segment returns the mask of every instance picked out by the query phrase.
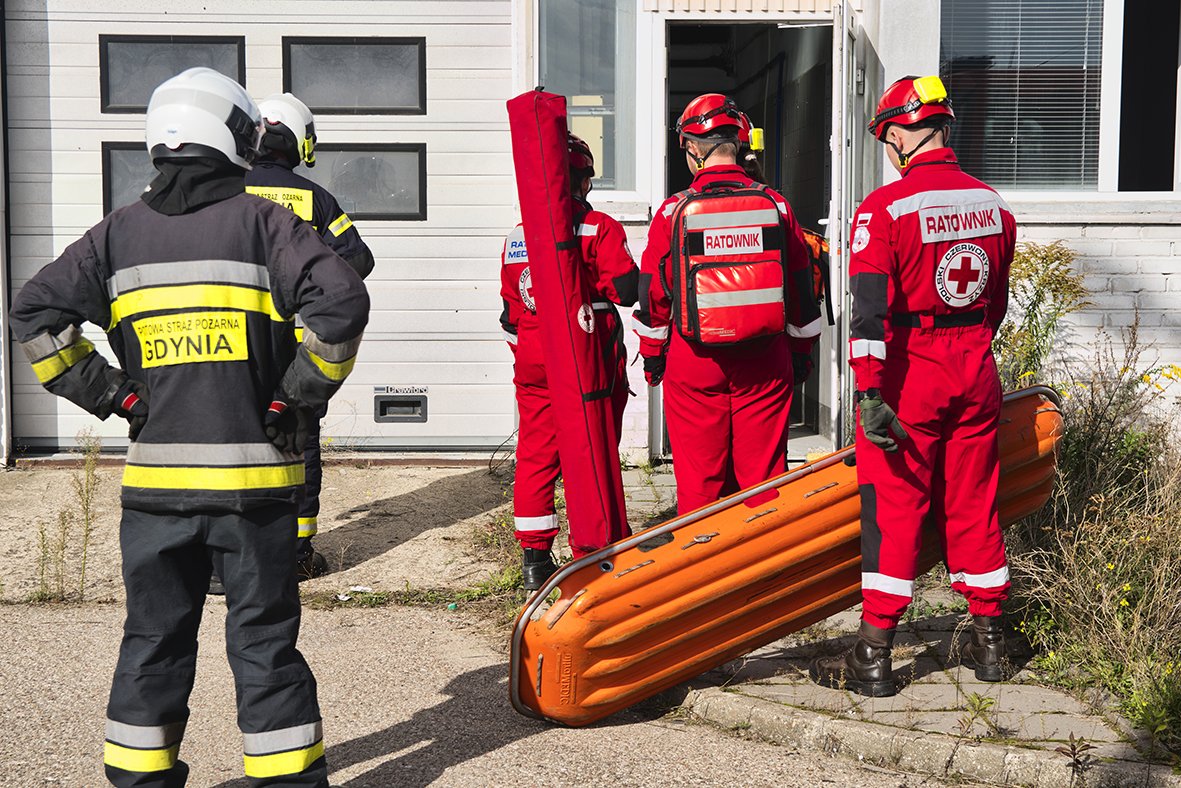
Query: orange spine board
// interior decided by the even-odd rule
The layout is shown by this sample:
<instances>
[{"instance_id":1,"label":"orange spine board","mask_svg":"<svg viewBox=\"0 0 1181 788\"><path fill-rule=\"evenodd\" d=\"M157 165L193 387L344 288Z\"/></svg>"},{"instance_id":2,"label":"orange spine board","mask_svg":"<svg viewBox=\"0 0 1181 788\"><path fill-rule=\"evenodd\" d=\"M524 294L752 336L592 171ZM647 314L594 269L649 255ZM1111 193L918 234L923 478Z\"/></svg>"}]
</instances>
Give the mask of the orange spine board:
<instances>
[{"instance_id":1,"label":"orange spine board","mask_svg":"<svg viewBox=\"0 0 1181 788\"><path fill-rule=\"evenodd\" d=\"M530 599L514 626L510 667L510 693L514 707L521 713L572 726L589 724L860 602L860 504L855 470L842 462L853 452L847 448L746 491L623 540L564 567ZM1038 510L1049 499L1056 469L1055 449L1064 429L1055 392L1040 386L1006 395L998 438L1001 463L999 502L1001 523L1007 525ZM918 572L924 572L940 560L938 539L932 533L925 539ZM556 587L561 594L548 610L542 605Z\"/></svg>"}]
</instances>

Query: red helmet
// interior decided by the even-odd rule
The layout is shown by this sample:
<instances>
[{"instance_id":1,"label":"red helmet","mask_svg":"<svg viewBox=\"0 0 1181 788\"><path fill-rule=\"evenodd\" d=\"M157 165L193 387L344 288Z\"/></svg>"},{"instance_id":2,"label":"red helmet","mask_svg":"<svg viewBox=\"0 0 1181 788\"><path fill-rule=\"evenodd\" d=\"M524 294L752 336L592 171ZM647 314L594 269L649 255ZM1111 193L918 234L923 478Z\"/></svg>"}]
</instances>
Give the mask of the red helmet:
<instances>
[{"instance_id":1,"label":"red helmet","mask_svg":"<svg viewBox=\"0 0 1181 788\"><path fill-rule=\"evenodd\" d=\"M739 111L739 126L738 139L741 144L749 144L750 140L750 133L753 125L748 115L744 112Z\"/></svg>"},{"instance_id":2,"label":"red helmet","mask_svg":"<svg viewBox=\"0 0 1181 788\"><path fill-rule=\"evenodd\" d=\"M702 139L714 132L723 132L722 136L730 136L739 137L742 130L741 113L733 99L717 93L702 94L688 103L674 127L679 136L682 148L686 137L693 139Z\"/></svg>"},{"instance_id":3,"label":"red helmet","mask_svg":"<svg viewBox=\"0 0 1181 788\"><path fill-rule=\"evenodd\" d=\"M568 131L567 141L569 168L583 177L594 177L594 160L592 151L586 142Z\"/></svg>"},{"instance_id":4,"label":"red helmet","mask_svg":"<svg viewBox=\"0 0 1181 788\"><path fill-rule=\"evenodd\" d=\"M888 125L895 123L904 126L910 126L932 117L945 116L950 123L955 118L946 89L938 76L915 77L907 76L893 83L883 94L878 102L875 114L868 123L868 130L879 140L883 140Z\"/></svg>"}]
</instances>

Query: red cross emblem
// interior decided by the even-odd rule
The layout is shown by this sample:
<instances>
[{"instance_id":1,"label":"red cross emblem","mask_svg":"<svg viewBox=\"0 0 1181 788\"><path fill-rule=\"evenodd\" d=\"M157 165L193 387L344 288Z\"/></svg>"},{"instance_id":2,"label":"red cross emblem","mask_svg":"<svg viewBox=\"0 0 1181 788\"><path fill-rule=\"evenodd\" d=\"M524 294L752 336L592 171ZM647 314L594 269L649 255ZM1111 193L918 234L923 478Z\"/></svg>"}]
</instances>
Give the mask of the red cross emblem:
<instances>
[{"instance_id":1,"label":"red cross emblem","mask_svg":"<svg viewBox=\"0 0 1181 788\"><path fill-rule=\"evenodd\" d=\"M946 277L955 285L955 294L962 296L967 292L968 286L978 281L981 276L981 269L973 267L973 258L964 254L960 259L958 266L950 270Z\"/></svg>"},{"instance_id":2,"label":"red cross emblem","mask_svg":"<svg viewBox=\"0 0 1181 788\"><path fill-rule=\"evenodd\" d=\"M953 307L963 307L974 303L985 291L989 274L989 260L987 252L978 245L971 243L961 243L953 246L942 257L937 266L935 280L936 289L943 301Z\"/></svg>"}]
</instances>

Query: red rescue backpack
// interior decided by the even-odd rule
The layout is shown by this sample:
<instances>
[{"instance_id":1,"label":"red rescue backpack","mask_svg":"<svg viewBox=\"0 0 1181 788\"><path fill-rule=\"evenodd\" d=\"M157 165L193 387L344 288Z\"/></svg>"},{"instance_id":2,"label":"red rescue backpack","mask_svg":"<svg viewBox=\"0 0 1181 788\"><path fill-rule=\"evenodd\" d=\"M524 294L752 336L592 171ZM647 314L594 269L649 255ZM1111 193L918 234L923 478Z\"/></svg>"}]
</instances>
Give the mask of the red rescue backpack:
<instances>
[{"instance_id":1,"label":"red rescue backpack","mask_svg":"<svg viewBox=\"0 0 1181 788\"><path fill-rule=\"evenodd\" d=\"M733 182L713 182L700 191L692 189L685 191L672 216L672 250L667 262L672 275L662 277L672 303L672 323L685 339L712 346L729 345L786 332L786 268L784 231L778 206L762 184L745 185Z\"/></svg>"}]
</instances>

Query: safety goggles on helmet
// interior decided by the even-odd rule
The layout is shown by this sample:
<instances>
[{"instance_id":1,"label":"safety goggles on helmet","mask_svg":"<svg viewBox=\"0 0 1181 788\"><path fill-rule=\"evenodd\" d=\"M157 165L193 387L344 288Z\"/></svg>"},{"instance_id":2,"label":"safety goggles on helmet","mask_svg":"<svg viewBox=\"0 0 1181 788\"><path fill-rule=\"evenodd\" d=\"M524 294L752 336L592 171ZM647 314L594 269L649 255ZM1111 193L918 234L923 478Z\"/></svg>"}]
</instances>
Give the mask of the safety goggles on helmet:
<instances>
[{"instance_id":1,"label":"safety goggles on helmet","mask_svg":"<svg viewBox=\"0 0 1181 788\"><path fill-rule=\"evenodd\" d=\"M904 125L911 125L929 117L944 115L954 120L954 115L946 88L939 76L931 76L903 78L890 87L883 95L875 114L868 123L868 130L880 139L884 131L887 120ZM882 106L894 101L903 102L892 106ZM903 115L908 117L899 119Z\"/></svg>"}]
</instances>

